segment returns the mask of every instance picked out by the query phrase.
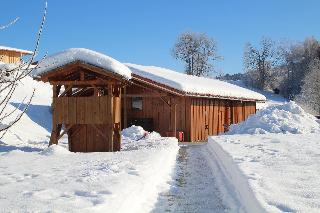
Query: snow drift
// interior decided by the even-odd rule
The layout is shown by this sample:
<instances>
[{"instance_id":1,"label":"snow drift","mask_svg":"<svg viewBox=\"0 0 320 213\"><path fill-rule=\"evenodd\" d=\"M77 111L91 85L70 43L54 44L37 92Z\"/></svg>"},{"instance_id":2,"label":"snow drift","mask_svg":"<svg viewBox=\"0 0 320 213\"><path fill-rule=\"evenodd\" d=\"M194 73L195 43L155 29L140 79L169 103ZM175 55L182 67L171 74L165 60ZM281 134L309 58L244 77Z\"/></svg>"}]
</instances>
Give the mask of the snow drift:
<instances>
[{"instance_id":1,"label":"snow drift","mask_svg":"<svg viewBox=\"0 0 320 213\"><path fill-rule=\"evenodd\" d=\"M246 207L245 209L253 209L252 207L262 206L266 212L303 212L307 213L314 212L319 212L320 208L320 149L320 133L300 134L281 134L269 133L252 136L247 134L237 135L228 135L214 136L209 138L208 149L213 153L226 177L226 179L234 188L242 205ZM250 212L262 212L260 211L247 211Z\"/></svg>"},{"instance_id":2,"label":"snow drift","mask_svg":"<svg viewBox=\"0 0 320 213\"><path fill-rule=\"evenodd\" d=\"M316 118L302 110L295 102L290 102L275 106L270 106L249 117L247 120L237 125L232 125L228 135L213 136L209 137L208 149L211 154L217 161L227 181L235 193L236 197L248 212L319 212L320 206L320 181L319 163L320 161L320 129L318 121ZM256 210L262 208L265 210Z\"/></svg>"},{"instance_id":3,"label":"snow drift","mask_svg":"<svg viewBox=\"0 0 320 213\"><path fill-rule=\"evenodd\" d=\"M276 105L267 107L259 111L255 114L248 117L248 119L241 123L230 126L230 130L226 133L230 135L235 134L254 134L277 133L289 133L296 134L309 133L313 133L320 132L320 126L315 117L310 114L306 113L303 109L294 102L290 100L290 102L280 105Z\"/></svg>"},{"instance_id":4,"label":"snow drift","mask_svg":"<svg viewBox=\"0 0 320 213\"><path fill-rule=\"evenodd\" d=\"M158 193L163 190L167 190L168 186L167 182L171 177L179 147L176 138L164 138L155 133L150 133L151 137L145 137L139 140L135 140L136 135L146 131L139 127L133 127L123 130L128 133L123 138L124 148L121 152L111 153L71 153L64 146L54 145L44 149L21 149L15 148L8 150L0 146L0 180L1 184L0 199L1 211L18 211L23 210L33 212L41 212L49 210L65 212L73 212L76 208L78 212L150 212L157 201Z\"/></svg>"}]
</instances>

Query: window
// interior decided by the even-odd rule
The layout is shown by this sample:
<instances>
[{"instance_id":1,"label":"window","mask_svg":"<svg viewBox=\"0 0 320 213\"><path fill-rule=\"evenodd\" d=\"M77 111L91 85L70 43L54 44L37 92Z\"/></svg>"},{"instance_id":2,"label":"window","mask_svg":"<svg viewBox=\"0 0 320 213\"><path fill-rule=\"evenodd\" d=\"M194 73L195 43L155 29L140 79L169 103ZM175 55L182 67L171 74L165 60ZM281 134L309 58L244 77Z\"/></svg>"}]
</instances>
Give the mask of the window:
<instances>
[{"instance_id":1,"label":"window","mask_svg":"<svg viewBox=\"0 0 320 213\"><path fill-rule=\"evenodd\" d=\"M142 98L140 97L133 97L132 100L132 109L135 110L142 110Z\"/></svg>"}]
</instances>

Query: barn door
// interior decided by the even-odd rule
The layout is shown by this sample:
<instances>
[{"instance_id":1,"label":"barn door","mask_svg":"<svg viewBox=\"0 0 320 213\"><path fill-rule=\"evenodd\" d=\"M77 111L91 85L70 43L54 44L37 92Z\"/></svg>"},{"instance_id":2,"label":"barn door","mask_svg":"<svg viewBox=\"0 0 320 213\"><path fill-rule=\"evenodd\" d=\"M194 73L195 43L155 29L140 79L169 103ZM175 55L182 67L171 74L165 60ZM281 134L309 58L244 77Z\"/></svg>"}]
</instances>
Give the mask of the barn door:
<instances>
[{"instance_id":1,"label":"barn door","mask_svg":"<svg viewBox=\"0 0 320 213\"><path fill-rule=\"evenodd\" d=\"M116 111L114 105L120 101L107 94L107 96L74 97L60 98L56 98L54 101L54 114L58 123L63 123L71 126L68 132L69 146L70 151L75 152L98 152L115 151L113 142L115 141L115 132L113 124L115 123L119 124L120 114L120 110L117 110L120 106L116 105Z\"/></svg>"},{"instance_id":2,"label":"barn door","mask_svg":"<svg viewBox=\"0 0 320 213\"><path fill-rule=\"evenodd\" d=\"M196 99L192 99L191 118L192 123L191 126L192 136L191 140L194 141L206 141L210 132L210 127L212 130L212 112L210 112L210 101L205 99L195 98Z\"/></svg>"}]
</instances>

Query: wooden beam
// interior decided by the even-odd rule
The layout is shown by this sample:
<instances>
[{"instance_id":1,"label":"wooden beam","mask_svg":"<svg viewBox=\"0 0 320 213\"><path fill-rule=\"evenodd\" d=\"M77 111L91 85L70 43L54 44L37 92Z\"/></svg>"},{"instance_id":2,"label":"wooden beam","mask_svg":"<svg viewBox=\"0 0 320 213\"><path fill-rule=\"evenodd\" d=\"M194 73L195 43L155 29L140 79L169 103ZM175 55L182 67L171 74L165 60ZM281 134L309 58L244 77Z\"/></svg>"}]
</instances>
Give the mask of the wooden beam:
<instances>
[{"instance_id":1,"label":"wooden beam","mask_svg":"<svg viewBox=\"0 0 320 213\"><path fill-rule=\"evenodd\" d=\"M72 85L70 85L66 88L65 88L64 92L60 95L58 96L61 97L62 97L66 94L72 89Z\"/></svg>"},{"instance_id":2,"label":"wooden beam","mask_svg":"<svg viewBox=\"0 0 320 213\"><path fill-rule=\"evenodd\" d=\"M162 96L160 97L163 102L166 103L167 106L170 107L172 106L170 105L172 104L168 103Z\"/></svg>"},{"instance_id":3,"label":"wooden beam","mask_svg":"<svg viewBox=\"0 0 320 213\"><path fill-rule=\"evenodd\" d=\"M108 139L104 133L103 135L103 133L96 125L92 124L90 125L93 126L98 133L106 140L108 140Z\"/></svg>"},{"instance_id":4,"label":"wooden beam","mask_svg":"<svg viewBox=\"0 0 320 213\"><path fill-rule=\"evenodd\" d=\"M57 140L61 139L62 136L69 131L72 126L73 125L70 125L64 130L63 131L57 138Z\"/></svg>"},{"instance_id":5,"label":"wooden beam","mask_svg":"<svg viewBox=\"0 0 320 213\"><path fill-rule=\"evenodd\" d=\"M89 86L94 85L105 85L114 83L113 81L107 80L86 80L82 81L76 80L74 81L50 81L50 84L55 85L70 85L74 86L81 85Z\"/></svg>"},{"instance_id":6,"label":"wooden beam","mask_svg":"<svg viewBox=\"0 0 320 213\"><path fill-rule=\"evenodd\" d=\"M80 80L83 81L85 80L85 74L83 70L81 70L80 73Z\"/></svg>"},{"instance_id":7,"label":"wooden beam","mask_svg":"<svg viewBox=\"0 0 320 213\"><path fill-rule=\"evenodd\" d=\"M123 94L122 98L133 97L164 97L168 95L160 94Z\"/></svg>"},{"instance_id":8,"label":"wooden beam","mask_svg":"<svg viewBox=\"0 0 320 213\"><path fill-rule=\"evenodd\" d=\"M53 85L53 97L58 97L59 93L60 93L61 85Z\"/></svg>"}]
</instances>

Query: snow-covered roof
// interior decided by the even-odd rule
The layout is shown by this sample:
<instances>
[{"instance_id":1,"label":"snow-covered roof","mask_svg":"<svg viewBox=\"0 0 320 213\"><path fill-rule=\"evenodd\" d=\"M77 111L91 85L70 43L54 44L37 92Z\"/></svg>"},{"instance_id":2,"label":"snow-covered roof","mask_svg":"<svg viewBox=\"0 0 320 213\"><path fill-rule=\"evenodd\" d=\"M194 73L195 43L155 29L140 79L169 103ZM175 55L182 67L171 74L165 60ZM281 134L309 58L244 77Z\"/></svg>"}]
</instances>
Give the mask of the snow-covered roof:
<instances>
[{"instance_id":1,"label":"snow-covered roof","mask_svg":"<svg viewBox=\"0 0 320 213\"><path fill-rule=\"evenodd\" d=\"M9 47L4 46L0 46L0 50L4 50L18 52L24 54L33 54L33 52L31 51L21 49Z\"/></svg>"},{"instance_id":2,"label":"snow-covered roof","mask_svg":"<svg viewBox=\"0 0 320 213\"><path fill-rule=\"evenodd\" d=\"M202 96L207 96L221 98L243 99L248 100L252 100L265 101L266 97L261 94L245 88L241 87L222 81L215 79L194 76L188 75L182 73L167 69L153 66L146 66L128 63L125 63L131 70L133 74L150 80L169 87L191 95Z\"/></svg>"},{"instance_id":3,"label":"snow-covered roof","mask_svg":"<svg viewBox=\"0 0 320 213\"><path fill-rule=\"evenodd\" d=\"M131 74L133 74L165 86L187 95L212 97L229 99L252 100L265 101L266 97L259 93L222 81L214 79L188 75L168 69L152 66L146 66L127 63L124 64L106 55L88 49L80 48L71 48L46 58L40 62L36 69L32 71L33 76L40 76L72 62L79 61L102 68L107 72L112 72L120 75L127 79L131 79Z\"/></svg>"},{"instance_id":4,"label":"snow-covered roof","mask_svg":"<svg viewBox=\"0 0 320 213\"><path fill-rule=\"evenodd\" d=\"M52 71L57 68L76 61L79 61L105 69L108 72L112 72L120 75L127 79L131 79L131 71L128 67L116 60L108 56L98 52L83 48L72 48L61 52L48 57L41 61L40 60L38 67L32 72L33 76L39 76Z\"/></svg>"}]
</instances>

